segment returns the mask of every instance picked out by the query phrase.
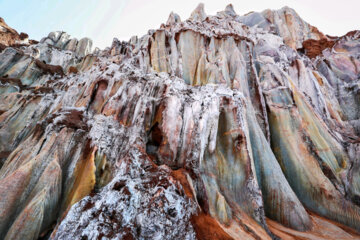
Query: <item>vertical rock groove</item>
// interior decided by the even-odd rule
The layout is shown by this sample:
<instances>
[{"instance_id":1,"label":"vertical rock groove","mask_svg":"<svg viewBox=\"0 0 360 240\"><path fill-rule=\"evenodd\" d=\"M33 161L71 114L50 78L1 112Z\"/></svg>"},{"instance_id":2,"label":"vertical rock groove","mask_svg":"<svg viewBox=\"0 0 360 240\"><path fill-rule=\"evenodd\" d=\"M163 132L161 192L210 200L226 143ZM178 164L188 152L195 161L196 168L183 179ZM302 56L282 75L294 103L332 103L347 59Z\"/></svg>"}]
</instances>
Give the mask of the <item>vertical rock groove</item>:
<instances>
[{"instance_id":1,"label":"vertical rock groove","mask_svg":"<svg viewBox=\"0 0 360 240\"><path fill-rule=\"evenodd\" d=\"M103 50L92 48L92 41L87 38L78 40L63 32L53 32L39 42L33 41L11 29L0 17L0 24L4 32L0 38L0 239L281 239L360 239L360 91L359 87L360 65L360 31L354 31L344 36L330 38L306 22L291 8L250 13L243 16L237 15L232 5L212 16L207 15L201 3L186 21L182 21L177 14L171 13L165 24L141 37L133 37L128 41L114 40L111 46Z\"/></svg>"}]
</instances>

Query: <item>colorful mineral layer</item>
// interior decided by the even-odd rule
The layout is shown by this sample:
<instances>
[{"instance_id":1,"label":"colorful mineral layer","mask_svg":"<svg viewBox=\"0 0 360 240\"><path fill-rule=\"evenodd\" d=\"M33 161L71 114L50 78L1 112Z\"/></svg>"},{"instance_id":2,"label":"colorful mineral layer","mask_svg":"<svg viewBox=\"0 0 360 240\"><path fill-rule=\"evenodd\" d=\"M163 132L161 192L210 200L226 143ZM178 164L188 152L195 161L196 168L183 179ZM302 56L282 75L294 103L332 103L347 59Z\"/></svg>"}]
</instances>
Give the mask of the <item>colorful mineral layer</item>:
<instances>
[{"instance_id":1,"label":"colorful mineral layer","mask_svg":"<svg viewBox=\"0 0 360 240\"><path fill-rule=\"evenodd\" d=\"M353 31L342 37L327 36L306 22L291 8L250 13L240 17L231 6L213 16L205 14L203 4L199 4L188 19L183 22L177 14L171 13L167 22L142 37L132 37L128 42L115 39L110 47L102 50L93 47L90 38L76 39L64 32L52 32L40 41L28 40L27 34L19 34L0 19L0 240L63 239L170 239L228 240L236 239L360 239L360 31Z\"/></svg>"}]
</instances>

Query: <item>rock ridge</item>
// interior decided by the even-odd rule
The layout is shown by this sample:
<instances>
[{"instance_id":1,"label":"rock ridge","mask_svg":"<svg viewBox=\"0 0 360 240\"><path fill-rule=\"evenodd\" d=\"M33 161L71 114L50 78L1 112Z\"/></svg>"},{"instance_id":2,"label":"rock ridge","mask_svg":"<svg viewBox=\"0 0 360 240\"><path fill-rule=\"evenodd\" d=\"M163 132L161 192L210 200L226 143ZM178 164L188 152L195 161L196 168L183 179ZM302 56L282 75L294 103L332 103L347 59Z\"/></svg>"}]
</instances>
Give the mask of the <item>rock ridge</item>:
<instances>
[{"instance_id":1,"label":"rock ridge","mask_svg":"<svg viewBox=\"0 0 360 240\"><path fill-rule=\"evenodd\" d=\"M231 4L214 16L206 15L203 4L199 4L187 20L182 21L176 13L171 13L166 23L142 36L122 42L115 38L109 48L92 50L92 41L87 38L78 40L61 31L53 32L39 42L19 45L9 42L7 35L0 35L5 46L0 53L0 239L356 239L360 238L360 89L360 31L353 31L342 37L328 37L306 22L291 7L250 13L239 17ZM18 34L0 19L1 30L6 27L6 34Z\"/></svg>"}]
</instances>

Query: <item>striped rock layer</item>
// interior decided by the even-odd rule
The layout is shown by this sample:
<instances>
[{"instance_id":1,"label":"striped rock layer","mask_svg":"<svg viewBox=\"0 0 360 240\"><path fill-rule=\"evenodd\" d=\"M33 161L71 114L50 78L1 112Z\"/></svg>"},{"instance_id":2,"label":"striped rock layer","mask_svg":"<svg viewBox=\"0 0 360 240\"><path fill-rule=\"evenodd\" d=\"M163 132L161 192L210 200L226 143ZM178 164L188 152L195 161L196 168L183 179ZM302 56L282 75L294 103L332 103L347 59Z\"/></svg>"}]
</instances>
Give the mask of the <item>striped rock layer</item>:
<instances>
[{"instance_id":1,"label":"striped rock layer","mask_svg":"<svg viewBox=\"0 0 360 240\"><path fill-rule=\"evenodd\" d=\"M92 51L92 41L86 38L79 41L63 32L52 32L38 43L21 46L8 46L0 54L0 239L360 239L360 31L354 31L342 37L328 37L300 18L294 10L287 7L274 11L270 10L238 16L231 5L214 16L207 16L201 3L185 22L177 14L171 13L167 22L141 38L133 37L127 43L115 39L109 49Z\"/></svg>"}]
</instances>

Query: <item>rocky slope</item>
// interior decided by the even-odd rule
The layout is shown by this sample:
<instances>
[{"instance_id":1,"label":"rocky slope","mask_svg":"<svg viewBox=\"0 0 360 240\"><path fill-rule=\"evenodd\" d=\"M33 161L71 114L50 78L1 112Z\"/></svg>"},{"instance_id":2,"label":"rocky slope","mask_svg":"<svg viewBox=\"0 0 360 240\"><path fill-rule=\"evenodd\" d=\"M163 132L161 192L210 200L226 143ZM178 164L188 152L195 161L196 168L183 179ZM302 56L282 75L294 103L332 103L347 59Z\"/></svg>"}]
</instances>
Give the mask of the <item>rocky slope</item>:
<instances>
[{"instance_id":1,"label":"rocky slope","mask_svg":"<svg viewBox=\"0 0 360 240\"><path fill-rule=\"evenodd\" d=\"M342 37L326 36L300 18L295 11L287 7L238 16L231 5L214 16L207 16L201 3L186 21L182 21L177 14L171 13L166 24L140 38L134 37L127 42L116 40L105 50L93 49L91 39L76 40L63 32L53 32L39 42L32 42L24 46L13 45L3 33L0 40L5 46L0 55L0 239L359 239L360 221L360 31L354 31Z\"/></svg>"},{"instance_id":2,"label":"rocky slope","mask_svg":"<svg viewBox=\"0 0 360 240\"><path fill-rule=\"evenodd\" d=\"M36 44L37 42L38 41L28 39L28 35L25 33L20 33L20 34L15 30L10 27L5 23L4 19L0 17L0 49L1 51L10 46L16 47L27 46L31 44Z\"/></svg>"}]
</instances>

